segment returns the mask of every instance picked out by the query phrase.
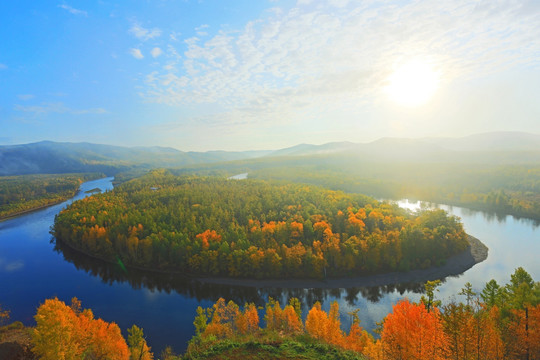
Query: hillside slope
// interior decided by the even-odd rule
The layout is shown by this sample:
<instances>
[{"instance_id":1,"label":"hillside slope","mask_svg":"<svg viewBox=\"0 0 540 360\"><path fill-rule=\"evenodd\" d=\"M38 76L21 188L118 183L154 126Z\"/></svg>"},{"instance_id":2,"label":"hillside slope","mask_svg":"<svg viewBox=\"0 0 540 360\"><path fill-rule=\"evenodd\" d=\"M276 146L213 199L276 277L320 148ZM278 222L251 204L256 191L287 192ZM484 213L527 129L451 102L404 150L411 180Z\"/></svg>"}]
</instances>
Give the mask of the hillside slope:
<instances>
[{"instance_id":1,"label":"hillside slope","mask_svg":"<svg viewBox=\"0 0 540 360\"><path fill-rule=\"evenodd\" d=\"M126 147L85 143L62 143L47 141L20 145L0 146L0 176L51 173L100 172L110 175L136 167L143 168L168 167L177 167L191 164L208 163L253 158L267 153L263 151L229 152L216 151L206 152L183 152L172 148L158 147Z\"/></svg>"}]
</instances>

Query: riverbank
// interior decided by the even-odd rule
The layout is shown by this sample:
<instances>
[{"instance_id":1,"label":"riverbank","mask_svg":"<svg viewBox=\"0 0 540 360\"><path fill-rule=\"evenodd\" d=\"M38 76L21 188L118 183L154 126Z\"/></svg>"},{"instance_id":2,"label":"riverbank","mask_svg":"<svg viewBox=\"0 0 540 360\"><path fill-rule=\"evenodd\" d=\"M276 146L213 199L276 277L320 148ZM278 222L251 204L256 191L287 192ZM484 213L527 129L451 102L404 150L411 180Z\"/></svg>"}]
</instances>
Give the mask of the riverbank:
<instances>
[{"instance_id":1,"label":"riverbank","mask_svg":"<svg viewBox=\"0 0 540 360\"><path fill-rule=\"evenodd\" d=\"M46 174L26 175L8 176L0 177L0 222L9 219L21 216L53 206L64 202L76 196L79 192L83 183L102 178L106 175L99 173L89 173L85 174Z\"/></svg>"},{"instance_id":2,"label":"riverbank","mask_svg":"<svg viewBox=\"0 0 540 360\"><path fill-rule=\"evenodd\" d=\"M3 215L0 216L0 222L3 221L24 215L37 211L56 205L66 201L76 196L79 191L78 189L74 194L59 199L55 199L54 202L49 203L33 207L23 210Z\"/></svg>"},{"instance_id":3,"label":"riverbank","mask_svg":"<svg viewBox=\"0 0 540 360\"><path fill-rule=\"evenodd\" d=\"M469 247L463 252L448 258L445 264L441 266L424 269L413 270L406 272L394 272L355 277L337 278L331 278L323 280L311 279L258 279L211 277L199 277L195 275L179 272L147 268L136 266L127 266L127 269L134 269L145 272L180 276L203 283L210 284L262 288L310 288L329 289L348 288L381 286L408 283L416 283L436 280L451 276L456 276L461 274L477 264L487 259L488 249L480 240L468 234ZM59 242L76 252L111 264L115 263L81 250L75 248L64 242Z\"/></svg>"},{"instance_id":4,"label":"riverbank","mask_svg":"<svg viewBox=\"0 0 540 360\"><path fill-rule=\"evenodd\" d=\"M395 272L347 278L339 278L322 280L308 279L278 279L274 280L219 278L198 278L199 281L213 284L237 286L243 286L259 288L323 288L327 289L332 288L336 289L341 288L370 287L406 283L423 282L436 280L451 276L456 276L466 271L475 265L487 259L488 253L488 248L478 239L468 234L469 247L463 252L457 255L450 257L443 266L433 267L405 272Z\"/></svg>"}]
</instances>

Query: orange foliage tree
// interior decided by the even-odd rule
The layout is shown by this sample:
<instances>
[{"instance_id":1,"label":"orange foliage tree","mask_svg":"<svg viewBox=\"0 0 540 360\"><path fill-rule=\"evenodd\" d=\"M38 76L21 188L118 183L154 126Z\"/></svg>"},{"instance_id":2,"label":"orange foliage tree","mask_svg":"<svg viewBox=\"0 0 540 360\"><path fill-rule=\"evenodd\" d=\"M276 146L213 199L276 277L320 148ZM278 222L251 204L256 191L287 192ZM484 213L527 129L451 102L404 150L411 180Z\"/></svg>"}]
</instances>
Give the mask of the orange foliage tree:
<instances>
[{"instance_id":1,"label":"orange foliage tree","mask_svg":"<svg viewBox=\"0 0 540 360\"><path fill-rule=\"evenodd\" d=\"M405 299L394 305L393 310L384 320L383 327L380 339L383 353L388 359L447 359L447 337L443 330L443 326L440 319L438 309L434 308L429 313L423 303L415 304Z\"/></svg>"},{"instance_id":2,"label":"orange foliage tree","mask_svg":"<svg viewBox=\"0 0 540 360\"><path fill-rule=\"evenodd\" d=\"M257 308L253 303L246 304L242 312L237 305L232 301L225 303L224 299L220 298L212 307L206 310L200 307L197 310L197 316L194 322L197 336L206 339L212 337L219 339L229 338L236 334L246 335L254 333L259 330L259 318ZM210 318L210 322L208 324L208 318Z\"/></svg>"},{"instance_id":3,"label":"orange foliage tree","mask_svg":"<svg viewBox=\"0 0 540 360\"><path fill-rule=\"evenodd\" d=\"M38 309L35 319L37 324L32 332L33 352L42 359L60 360L91 358L98 359L125 360L129 359L129 352L127 344L121 334L119 327L114 323L108 323L100 319L95 319L91 310L80 310L80 302L74 297L71 308L58 299L47 299Z\"/></svg>"},{"instance_id":4,"label":"orange foliage tree","mask_svg":"<svg viewBox=\"0 0 540 360\"><path fill-rule=\"evenodd\" d=\"M236 329L236 321L239 311L238 305L231 301L226 304L224 299L220 297L209 312L211 315L211 321L205 328L204 332L202 335L203 337L214 336L219 339L230 337L232 336Z\"/></svg>"},{"instance_id":5,"label":"orange foliage tree","mask_svg":"<svg viewBox=\"0 0 540 360\"><path fill-rule=\"evenodd\" d=\"M508 355L516 359L522 359L535 360L540 359L540 304L535 307L527 307L524 309L520 309L512 310L510 321L508 325L508 336L514 341L508 342Z\"/></svg>"},{"instance_id":6,"label":"orange foliage tree","mask_svg":"<svg viewBox=\"0 0 540 360\"><path fill-rule=\"evenodd\" d=\"M214 230L205 230L204 232L197 235L196 234L196 238L201 240L203 250L208 250L211 242L215 242L217 243L221 242L221 235L217 234L218 233Z\"/></svg>"},{"instance_id":7,"label":"orange foliage tree","mask_svg":"<svg viewBox=\"0 0 540 360\"><path fill-rule=\"evenodd\" d=\"M314 337L335 345L342 346L344 345L344 334L340 327L339 310L339 306L337 302L332 303L329 313L327 313L321 309L321 303L316 302L308 314L306 320L306 330L310 335Z\"/></svg>"},{"instance_id":8,"label":"orange foliage tree","mask_svg":"<svg viewBox=\"0 0 540 360\"><path fill-rule=\"evenodd\" d=\"M259 318L257 308L252 302L251 304L246 304L243 312L239 311L236 317L235 322L236 328L239 333L243 335L249 334L253 333L259 329Z\"/></svg>"},{"instance_id":9,"label":"orange foliage tree","mask_svg":"<svg viewBox=\"0 0 540 360\"><path fill-rule=\"evenodd\" d=\"M362 353L368 344L374 340L360 325L360 321L357 313L359 309L352 312L353 320L351 327L348 334L345 339L344 346L347 349Z\"/></svg>"},{"instance_id":10,"label":"orange foliage tree","mask_svg":"<svg viewBox=\"0 0 540 360\"><path fill-rule=\"evenodd\" d=\"M300 314L298 312L296 307L295 307L297 299L291 299L290 303L282 309L278 301L270 298L266 306L266 311L265 318L267 329L278 331L289 334L299 333L303 330L303 326Z\"/></svg>"}]
</instances>

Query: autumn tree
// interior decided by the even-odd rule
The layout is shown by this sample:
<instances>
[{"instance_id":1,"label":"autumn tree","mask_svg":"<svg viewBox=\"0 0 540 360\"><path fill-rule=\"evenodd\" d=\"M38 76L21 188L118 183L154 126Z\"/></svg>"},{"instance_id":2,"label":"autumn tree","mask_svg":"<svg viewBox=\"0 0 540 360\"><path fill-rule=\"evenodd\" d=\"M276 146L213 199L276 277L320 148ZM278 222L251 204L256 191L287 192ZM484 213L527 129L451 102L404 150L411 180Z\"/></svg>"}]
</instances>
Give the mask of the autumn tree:
<instances>
[{"instance_id":1,"label":"autumn tree","mask_svg":"<svg viewBox=\"0 0 540 360\"><path fill-rule=\"evenodd\" d=\"M266 304L266 309L264 318L266 323L266 328L269 330L274 330L279 331L282 327L282 309L278 301L274 300L273 298L269 298L268 302Z\"/></svg>"},{"instance_id":2,"label":"autumn tree","mask_svg":"<svg viewBox=\"0 0 540 360\"><path fill-rule=\"evenodd\" d=\"M352 317L353 320L348 334L344 340L344 348L352 350L357 352L362 353L368 344L373 341L372 336L367 333L367 331L363 330L360 325L360 320L358 314L359 308L354 311L349 313Z\"/></svg>"},{"instance_id":3,"label":"autumn tree","mask_svg":"<svg viewBox=\"0 0 540 360\"><path fill-rule=\"evenodd\" d=\"M257 308L253 303L245 304L243 311L239 311L236 316L235 323L236 329L238 333L244 335L248 334L252 334L259 329L259 318Z\"/></svg>"},{"instance_id":4,"label":"autumn tree","mask_svg":"<svg viewBox=\"0 0 540 360\"><path fill-rule=\"evenodd\" d=\"M511 308L510 312L507 336L515 340L511 342L507 340L509 352L525 359L530 359L540 357L540 354L535 353L536 350L534 342L538 336L534 333L539 330L534 329L534 319L530 316L535 314L535 310L540 301L540 284L534 282L532 278L523 268L519 267L515 271L511 276L510 282L506 286L506 291L508 295L508 301L507 306Z\"/></svg>"},{"instance_id":5,"label":"autumn tree","mask_svg":"<svg viewBox=\"0 0 540 360\"><path fill-rule=\"evenodd\" d=\"M320 302L316 302L310 310L306 318L305 324L305 328L308 333L312 336L318 339L324 339L326 335L326 325L328 321L328 316L326 312L322 310Z\"/></svg>"},{"instance_id":6,"label":"autumn tree","mask_svg":"<svg viewBox=\"0 0 540 360\"><path fill-rule=\"evenodd\" d=\"M391 359L446 359L448 342L447 337L443 330L443 326L440 320L438 308L434 308L429 313L423 303L417 304L412 303L405 299L394 305L392 313L388 314L384 321L381 336L382 348L384 355Z\"/></svg>"},{"instance_id":7,"label":"autumn tree","mask_svg":"<svg viewBox=\"0 0 540 360\"><path fill-rule=\"evenodd\" d=\"M196 316L193 323L194 324L196 333L195 334L196 336L200 336L205 332L207 325L208 321L207 310L204 309L200 306L198 306L196 310L197 315Z\"/></svg>"},{"instance_id":8,"label":"autumn tree","mask_svg":"<svg viewBox=\"0 0 540 360\"><path fill-rule=\"evenodd\" d=\"M143 333L143 329L133 325L128 331L128 341L130 353L130 360L153 360L154 358L150 348L147 344L146 340Z\"/></svg>"},{"instance_id":9,"label":"autumn tree","mask_svg":"<svg viewBox=\"0 0 540 360\"><path fill-rule=\"evenodd\" d=\"M329 343L334 344L340 346L344 346L344 336L341 326L339 310L339 305L337 301L331 302L331 304L327 319L325 335L324 340Z\"/></svg>"},{"instance_id":10,"label":"autumn tree","mask_svg":"<svg viewBox=\"0 0 540 360\"><path fill-rule=\"evenodd\" d=\"M345 337L340 327L339 308L338 304L335 300L331 305L330 311L327 313L321 309L321 303L316 302L308 314L306 319L305 326L307 333L314 337L335 345L342 346L343 348Z\"/></svg>"},{"instance_id":11,"label":"autumn tree","mask_svg":"<svg viewBox=\"0 0 540 360\"><path fill-rule=\"evenodd\" d=\"M205 250L208 250L210 246L210 243L217 243L221 242L221 236L214 230L210 230L206 229L203 233L196 235L196 238L201 240L202 244L202 248Z\"/></svg>"},{"instance_id":12,"label":"autumn tree","mask_svg":"<svg viewBox=\"0 0 540 360\"><path fill-rule=\"evenodd\" d=\"M130 357L128 347L122 336L119 327L114 323L108 323L100 319L95 319L91 310L80 310L80 302L74 297L71 308L59 299L55 298L46 300L39 308L35 316L36 326L32 332L33 352L42 359L58 359L65 360L89 358L94 359L126 360Z\"/></svg>"},{"instance_id":13,"label":"autumn tree","mask_svg":"<svg viewBox=\"0 0 540 360\"><path fill-rule=\"evenodd\" d=\"M0 307L0 326L2 326L7 323L8 320L9 322L10 315L10 311L8 310L3 310L1 304Z\"/></svg>"},{"instance_id":14,"label":"autumn tree","mask_svg":"<svg viewBox=\"0 0 540 360\"><path fill-rule=\"evenodd\" d=\"M299 333L303 330L303 326L299 307L299 301L295 298L291 298L288 305L287 305L282 309L278 301L270 298L266 305L265 320L267 330L278 331L289 334Z\"/></svg>"},{"instance_id":15,"label":"autumn tree","mask_svg":"<svg viewBox=\"0 0 540 360\"><path fill-rule=\"evenodd\" d=\"M435 291L440 291L436 288L441 285L441 281L439 280L435 280L433 281L427 281L424 285L426 296L422 295L421 297L421 301L424 305L425 306L427 311L429 312L433 307L437 307L440 306L441 302L440 300L435 300L435 294L434 296Z\"/></svg>"},{"instance_id":16,"label":"autumn tree","mask_svg":"<svg viewBox=\"0 0 540 360\"><path fill-rule=\"evenodd\" d=\"M174 353L173 349L169 346L167 346L161 353L159 359L162 360L177 360L181 358L179 356Z\"/></svg>"},{"instance_id":17,"label":"autumn tree","mask_svg":"<svg viewBox=\"0 0 540 360\"><path fill-rule=\"evenodd\" d=\"M472 344L470 352L474 359L483 360L496 360L504 358L504 346L501 335L500 329L498 325L500 317L500 312L497 306L494 306L488 309L484 304L480 304L478 308L473 315L471 319L472 337Z\"/></svg>"},{"instance_id":18,"label":"autumn tree","mask_svg":"<svg viewBox=\"0 0 540 360\"><path fill-rule=\"evenodd\" d=\"M204 327L204 331L202 335L203 338L214 336L219 339L222 339L230 337L236 332L236 319L239 313L239 308L233 301L229 301L226 305L224 298L220 298L208 312L211 318L210 323Z\"/></svg>"},{"instance_id":19,"label":"autumn tree","mask_svg":"<svg viewBox=\"0 0 540 360\"><path fill-rule=\"evenodd\" d=\"M514 358L519 359L535 360L540 359L540 305L533 307L528 307L524 309L512 309L511 320L508 326L508 337L513 340L508 342L508 355Z\"/></svg>"},{"instance_id":20,"label":"autumn tree","mask_svg":"<svg viewBox=\"0 0 540 360\"><path fill-rule=\"evenodd\" d=\"M452 301L442 307L441 317L443 325L443 327L448 339L448 343L449 357L452 359L466 359L468 354L470 353L472 335L471 322L471 313L467 307L463 303L459 303Z\"/></svg>"}]
</instances>

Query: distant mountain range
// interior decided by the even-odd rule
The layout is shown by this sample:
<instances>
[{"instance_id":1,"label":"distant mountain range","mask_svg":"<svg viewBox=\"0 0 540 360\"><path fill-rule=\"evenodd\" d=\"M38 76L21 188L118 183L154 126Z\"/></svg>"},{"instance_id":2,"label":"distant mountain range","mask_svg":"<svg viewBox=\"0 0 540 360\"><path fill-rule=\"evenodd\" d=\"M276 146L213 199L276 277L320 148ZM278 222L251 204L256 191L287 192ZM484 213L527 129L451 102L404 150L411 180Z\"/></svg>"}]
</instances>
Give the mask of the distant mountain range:
<instances>
[{"instance_id":1,"label":"distant mountain range","mask_svg":"<svg viewBox=\"0 0 540 360\"><path fill-rule=\"evenodd\" d=\"M449 152L481 152L485 151L496 152L507 152L540 151L540 135L521 132L490 132L458 138L426 138L414 139L385 137L369 143L336 142L319 145L302 144L271 152L268 156L286 156L317 155L345 152L351 152L356 153L373 151L373 153L390 151L394 156L398 156L404 151L408 153L432 153L437 154Z\"/></svg>"},{"instance_id":2,"label":"distant mountain range","mask_svg":"<svg viewBox=\"0 0 540 360\"><path fill-rule=\"evenodd\" d=\"M136 167L143 168L168 167L178 167L193 164L209 163L253 158L265 155L270 151L256 151L234 152L217 151L203 152L183 152L172 148L160 147L125 147L85 143L65 143L46 141L21 145L0 146L0 176L43 173L99 172L103 172L110 175Z\"/></svg>"},{"instance_id":3,"label":"distant mountain range","mask_svg":"<svg viewBox=\"0 0 540 360\"><path fill-rule=\"evenodd\" d=\"M491 132L487 133L476 134L460 138L425 138L420 140L425 142L435 144L446 149L457 151L540 151L540 135L521 132Z\"/></svg>"},{"instance_id":4,"label":"distant mountain range","mask_svg":"<svg viewBox=\"0 0 540 360\"><path fill-rule=\"evenodd\" d=\"M355 156L377 160L438 161L483 161L487 153L492 161L510 162L515 161L540 161L540 135L518 132L494 132L473 135L460 138L424 138L420 139L384 138L369 143L336 142L319 145L303 144L273 151L244 151L238 152L220 151L198 152L183 152L172 148L160 147L125 147L84 143L62 143L48 141L19 145L0 146L0 176L42 173L102 172L110 175L133 168L178 167L192 165L262 158L340 155Z\"/></svg>"}]
</instances>

